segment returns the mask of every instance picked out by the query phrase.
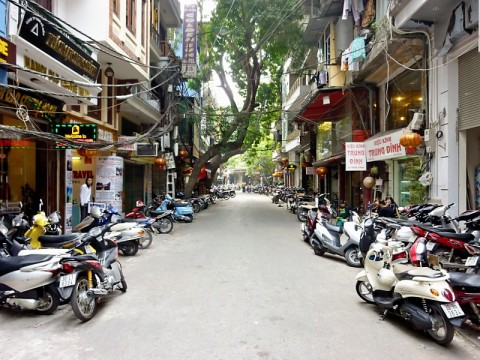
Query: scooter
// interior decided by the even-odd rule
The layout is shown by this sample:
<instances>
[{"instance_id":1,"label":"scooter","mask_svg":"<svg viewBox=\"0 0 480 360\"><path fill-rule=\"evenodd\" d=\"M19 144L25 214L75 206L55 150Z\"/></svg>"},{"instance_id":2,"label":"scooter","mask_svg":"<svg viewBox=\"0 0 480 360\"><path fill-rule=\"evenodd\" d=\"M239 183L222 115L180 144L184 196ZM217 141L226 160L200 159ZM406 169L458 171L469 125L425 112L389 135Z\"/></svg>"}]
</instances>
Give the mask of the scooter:
<instances>
[{"instance_id":1,"label":"scooter","mask_svg":"<svg viewBox=\"0 0 480 360\"><path fill-rule=\"evenodd\" d=\"M356 277L356 293L367 303L374 304L384 309L382 320L390 313L397 315L411 322L415 329L422 330L435 342L441 345L447 345L454 339L454 326L461 326L463 318L465 314L456 300L452 289L448 283L449 275L445 270L435 270L428 268L418 268L408 265L392 262L393 254L393 248L380 242L374 242L366 254L364 269Z\"/></svg>"},{"instance_id":2,"label":"scooter","mask_svg":"<svg viewBox=\"0 0 480 360\"><path fill-rule=\"evenodd\" d=\"M145 230L139 227L133 221L132 223L118 222L114 218L115 215L120 221L120 216L113 206L109 205L103 214L100 208L96 206L92 207L90 214L80 223L74 227L73 231L85 233L95 227L104 225L114 223L111 227L111 231L118 232L122 235L117 238L118 247L124 255L133 256L138 252L141 240L145 235Z\"/></svg>"},{"instance_id":3,"label":"scooter","mask_svg":"<svg viewBox=\"0 0 480 360\"><path fill-rule=\"evenodd\" d=\"M149 211L152 217L156 217L164 213L169 210L173 210L172 217L175 221L182 221L187 223L191 223L194 217L194 213L193 209L191 205L185 202L175 202L173 198L168 194L166 194L164 199L161 204L157 209Z\"/></svg>"},{"instance_id":4,"label":"scooter","mask_svg":"<svg viewBox=\"0 0 480 360\"><path fill-rule=\"evenodd\" d=\"M310 239L310 243L313 248L315 254L322 257L326 252L342 256L344 256L348 265L354 267L361 267L360 251L359 246L360 237L363 230L361 226L354 222L345 222L343 225L343 230L341 227L330 224L328 219L324 217L321 217ZM342 246L340 237L344 232L347 237L347 240Z\"/></svg>"},{"instance_id":5,"label":"scooter","mask_svg":"<svg viewBox=\"0 0 480 360\"><path fill-rule=\"evenodd\" d=\"M28 255L24 256L0 257L0 305L6 307L17 309L21 309L34 310L42 314L52 314L59 305L60 299L55 283L61 268L59 261L59 257L54 255Z\"/></svg>"},{"instance_id":6,"label":"scooter","mask_svg":"<svg viewBox=\"0 0 480 360\"><path fill-rule=\"evenodd\" d=\"M99 299L108 295L118 288L122 292L126 292L127 286L118 257L117 243L111 239L116 236L115 232L111 232L113 225L107 225L96 227L89 231L88 235L85 239L85 242L94 247L97 255L87 254L79 256L67 257L62 258L60 262L62 269L61 275L58 280L58 285L59 291L63 299L69 299L74 313L83 323L93 318L97 310L97 305Z\"/></svg>"}]
</instances>

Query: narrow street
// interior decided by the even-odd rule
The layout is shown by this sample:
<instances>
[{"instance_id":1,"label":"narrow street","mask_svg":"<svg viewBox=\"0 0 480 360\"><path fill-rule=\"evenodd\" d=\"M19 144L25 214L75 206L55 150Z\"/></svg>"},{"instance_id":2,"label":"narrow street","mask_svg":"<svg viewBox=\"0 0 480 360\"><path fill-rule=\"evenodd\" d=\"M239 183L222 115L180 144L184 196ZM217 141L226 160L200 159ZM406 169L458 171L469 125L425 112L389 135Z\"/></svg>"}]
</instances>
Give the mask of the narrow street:
<instances>
[{"instance_id":1,"label":"narrow street","mask_svg":"<svg viewBox=\"0 0 480 360\"><path fill-rule=\"evenodd\" d=\"M238 193L237 198L218 202L199 214L192 224L176 224L171 235L156 236L151 248L141 251L134 257L121 257L128 286L126 294L117 293L103 302L95 318L83 324L78 321L68 305L62 307L52 316L39 316L33 313L0 310L0 358L14 360L63 358L68 359L160 359L164 360L207 359L363 359L480 359L480 351L473 343L458 334L448 348L440 346L402 320L390 317L383 321L379 321L380 309L362 302L355 292L355 276L359 270L347 266L342 258L331 256L318 257L301 239L298 220L283 207L274 206L266 195Z\"/></svg>"}]
</instances>

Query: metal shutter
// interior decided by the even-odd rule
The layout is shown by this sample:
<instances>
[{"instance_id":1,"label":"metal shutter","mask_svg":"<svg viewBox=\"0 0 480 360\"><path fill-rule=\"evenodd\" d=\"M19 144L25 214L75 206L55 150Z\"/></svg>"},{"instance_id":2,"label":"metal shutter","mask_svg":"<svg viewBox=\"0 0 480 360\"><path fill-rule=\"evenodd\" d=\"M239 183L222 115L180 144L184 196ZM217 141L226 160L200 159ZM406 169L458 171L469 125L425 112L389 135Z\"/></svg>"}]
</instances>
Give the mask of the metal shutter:
<instances>
[{"instance_id":1,"label":"metal shutter","mask_svg":"<svg viewBox=\"0 0 480 360\"><path fill-rule=\"evenodd\" d=\"M459 129L460 131L478 127L480 127L480 86L477 75L480 68L480 54L477 47L459 58Z\"/></svg>"}]
</instances>

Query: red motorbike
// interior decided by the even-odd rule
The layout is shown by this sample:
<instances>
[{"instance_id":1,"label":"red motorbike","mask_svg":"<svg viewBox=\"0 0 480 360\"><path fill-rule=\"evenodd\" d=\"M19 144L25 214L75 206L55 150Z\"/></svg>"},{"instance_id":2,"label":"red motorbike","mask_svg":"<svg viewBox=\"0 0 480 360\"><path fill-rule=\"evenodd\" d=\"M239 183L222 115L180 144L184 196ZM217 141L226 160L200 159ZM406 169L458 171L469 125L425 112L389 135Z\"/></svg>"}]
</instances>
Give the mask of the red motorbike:
<instances>
[{"instance_id":1,"label":"red motorbike","mask_svg":"<svg viewBox=\"0 0 480 360\"><path fill-rule=\"evenodd\" d=\"M146 206L141 200L137 200L135 206L132 210L132 211L126 214L125 217L125 218L134 219L142 219L147 218L144 211Z\"/></svg>"}]
</instances>

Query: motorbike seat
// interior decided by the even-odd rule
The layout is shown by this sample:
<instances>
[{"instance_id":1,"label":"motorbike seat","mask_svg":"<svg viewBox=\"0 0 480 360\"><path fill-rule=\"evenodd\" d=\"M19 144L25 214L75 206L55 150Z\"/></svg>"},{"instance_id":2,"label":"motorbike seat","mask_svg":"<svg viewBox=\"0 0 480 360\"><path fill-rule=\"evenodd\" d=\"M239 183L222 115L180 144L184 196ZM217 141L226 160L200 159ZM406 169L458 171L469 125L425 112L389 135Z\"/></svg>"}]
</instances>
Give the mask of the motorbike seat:
<instances>
[{"instance_id":1,"label":"motorbike seat","mask_svg":"<svg viewBox=\"0 0 480 360\"><path fill-rule=\"evenodd\" d=\"M444 277L445 275L443 272L436 270L431 269L427 267L414 267L413 265L395 264L393 266L393 271L398 280L411 280L416 277L428 278L433 280Z\"/></svg>"},{"instance_id":2,"label":"motorbike seat","mask_svg":"<svg viewBox=\"0 0 480 360\"><path fill-rule=\"evenodd\" d=\"M467 233L459 233L461 234L447 232L431 231L438 235L446 238L458 240L465 242L467 242L471 241L475 239L475 237L473 234Z\"/></svg>"},{"instance_id":3,"label":"motorbike seat","mask_svg":"<svg viewBox=\"0 0 480 360\"><path fill-rule=\"evenodd\" d=\"M45 247L62 247L62 246L67 244L72 243L80 237L84 236L83 235L77 234L69 234L67 235L43 235L38 238L39 242Z\"/></svg>"},{"instance_id":4,"label":"motorbike seat","mask_svg":"<svg viewBox=\"0 0 480 360\"><path fill-rule=\"evenodd\" d=\"M455 230L450 228L448 228L434 227L425 225L415 224L417 226L421 229L428 232L443 233L455 234Z\"/></svg>"},{"instance_id":5,"label":"motorbike seat","mask_svg":"<svg viewBox=\"0 0 480 360\"><path fill-rule=\"evenodd\" d=\"M343 234L343 229L340 227L335 225L331 225L331 224L325 221L323 224L327 230L333 231L339 233L339 234Z\"/></svg>"},{"instance_id":6,"label":"motorbike seat","mask_svg":"<svg viewBox=\"0 0 480 360\"><path fill-rule=\"evenodd\" d=\"M47 261L53 258L53 255L28 255L24 256L0 257L0 276L4 275L10 272L21 269L23 267Z\"/></svg>"},{"instance_id":7,"label":"motorbike seat","mask_svg":"<svg viewBox=\"0 0 480 360\"><path fill-rule=\"evenodd\" d=\"M452 286L459 287L464 287L469 289L465 289L466 292L479 292L480 288L480 274L467 274L465 273L453 271L449 273L450 277L449 281ZM475 290L472 288L476 288Z\"/></svg>"}]
</instances>

